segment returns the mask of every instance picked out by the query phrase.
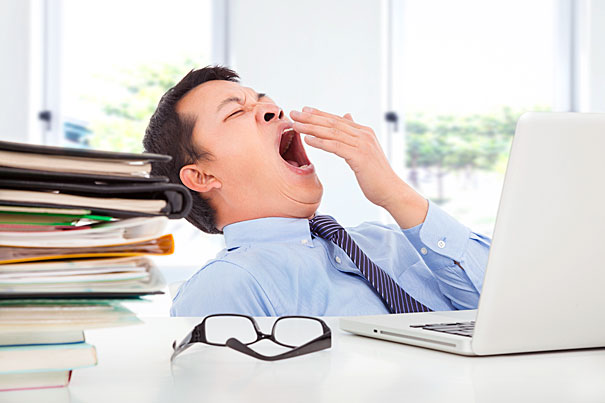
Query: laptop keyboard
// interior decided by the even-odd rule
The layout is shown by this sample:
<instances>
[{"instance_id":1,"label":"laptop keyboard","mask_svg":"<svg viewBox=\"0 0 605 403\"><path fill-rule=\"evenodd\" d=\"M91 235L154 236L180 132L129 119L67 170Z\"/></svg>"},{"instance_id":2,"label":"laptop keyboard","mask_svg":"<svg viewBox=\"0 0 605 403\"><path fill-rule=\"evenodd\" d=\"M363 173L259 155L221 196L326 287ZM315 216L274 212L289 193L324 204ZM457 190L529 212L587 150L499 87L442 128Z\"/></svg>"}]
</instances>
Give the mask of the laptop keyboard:
<instances>
[{"instance_id":1,"label":"laptop keyboard","mask_svg":"<svg viewBox=\"0 0 605 403\"><path fill-rule=\"evenodd\" d=\"M410 327L415 328L419 328L427 330L458 335L469 337L472 337L475 321L470 321L468 322L446 323L435 324L415 325L410 325Z\"/></svg>"}]
</instances>

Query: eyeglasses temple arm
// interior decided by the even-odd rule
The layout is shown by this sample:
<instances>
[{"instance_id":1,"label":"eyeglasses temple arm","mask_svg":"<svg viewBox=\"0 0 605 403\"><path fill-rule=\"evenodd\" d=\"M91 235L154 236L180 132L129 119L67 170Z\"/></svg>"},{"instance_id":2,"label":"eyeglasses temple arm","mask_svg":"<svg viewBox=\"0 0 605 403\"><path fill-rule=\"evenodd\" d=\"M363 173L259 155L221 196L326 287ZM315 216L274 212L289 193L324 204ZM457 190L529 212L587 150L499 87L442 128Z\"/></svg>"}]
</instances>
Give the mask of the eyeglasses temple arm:
<instances>
[{"instance_id":1,"label":"eyeglasses temple arm","mask_svg":"<svg viewBox=\"0 0 605 403\"><path fill-rule=\"evenodd\" d=\"M190 347L193 343L191 343L193 332L192 330L181 342L177 347L176 343L176 339L172 344L173 352L170 359L171 362L182 352Z\"/></svg>"}]
</instances>

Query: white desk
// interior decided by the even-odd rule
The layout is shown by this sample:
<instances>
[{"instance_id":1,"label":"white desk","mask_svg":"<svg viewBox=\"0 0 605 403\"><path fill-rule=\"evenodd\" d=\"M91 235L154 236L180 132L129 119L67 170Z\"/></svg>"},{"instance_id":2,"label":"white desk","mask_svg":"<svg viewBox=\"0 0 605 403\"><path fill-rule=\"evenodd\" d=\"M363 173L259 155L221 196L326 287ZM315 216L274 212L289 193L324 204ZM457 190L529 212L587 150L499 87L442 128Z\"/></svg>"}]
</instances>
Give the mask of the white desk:
<instances>
[{"instance_id":1,"label":"white desk","mask_svg":"<svg viewBox=\"0 0 605 403\"><path fill-rule=\"evenodd\" d=\"M333 332L333 347L329 350L278 362L262 362L226 348L199 345L190 349L177 359L172 372L169 360L173 339L181 340L200 319L196 318L150 318L142 325L128 327L87 331L87 341L97 347L99 366L74 371L71 385L64 389L0 393L0 402L59 402L116 403L193 401L198 402L389 402L393 401L464 402L605 402L605 349L478 358L458 356L410 346L354 336L340 331L335 318L326 319ZM271 319L263 318L258 320L264 332L270 329Z\"/></svg>"}]
</instances>

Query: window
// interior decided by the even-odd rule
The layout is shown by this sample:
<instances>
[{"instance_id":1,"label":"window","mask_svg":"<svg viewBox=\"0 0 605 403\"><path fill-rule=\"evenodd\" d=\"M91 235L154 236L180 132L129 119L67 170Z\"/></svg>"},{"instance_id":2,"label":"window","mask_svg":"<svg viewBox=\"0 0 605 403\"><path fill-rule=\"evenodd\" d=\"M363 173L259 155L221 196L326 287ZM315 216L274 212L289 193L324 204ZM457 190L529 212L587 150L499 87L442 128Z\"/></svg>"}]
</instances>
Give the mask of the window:
<instances>
[{"instance_id":1,"label":"window","mask_svg":"<svg viewBox=\"0 0 605 403\"><path fill-rule=\"evenodd\" d=\"M493 228L511 142L518 116L527 110L559 110L557 103L558 86L568 85L568 77L557 77L561 61L557 36L562 27L557 25L558 0L484 2L476 0L455 1L406 1L399 18L403 42L400 50L403 66L401 73L403 108L405 112L407 181L424 195L443 207L459 220L476 231L491 235Z\"/></svg>"},{"instance_id":2,"label":"window","mask_svg":"<svg viewBox=\"0 0 605 403\"><path fill-rule=\"evenodd\" d=\"M141 152L143 136L150 117L154 111L161 96L190 70L211 64L212 24L211 0L181 0L173 2L141 0L124 1L112 0L97 2L74 0L62 0L59 22L61 29L61 69L60 106L62 126L60 144L71 146L77 146L127 152ZM186 279L223 247L222 238L205 234L183 220L170 221L168 231L174 234L176 245L175 255L154 258L169 283Z\"/></svg>"},{"instance_id":3,"label":"window","mask_svg":"<svg viewBox=\"0 0 605 403\"><path fill-rule=\"evenodd\" d=\"M210 1L184 0L169 3L160 1L124 1L110 0L99 2L63 0L61 18L62 33L61 76L61 107L63 138L60 142L110 150L140 152L142 148L141 140L146 126L162 94L173 85L191 69L210 64L211 24Z\"/></svg>"}]
</instances>

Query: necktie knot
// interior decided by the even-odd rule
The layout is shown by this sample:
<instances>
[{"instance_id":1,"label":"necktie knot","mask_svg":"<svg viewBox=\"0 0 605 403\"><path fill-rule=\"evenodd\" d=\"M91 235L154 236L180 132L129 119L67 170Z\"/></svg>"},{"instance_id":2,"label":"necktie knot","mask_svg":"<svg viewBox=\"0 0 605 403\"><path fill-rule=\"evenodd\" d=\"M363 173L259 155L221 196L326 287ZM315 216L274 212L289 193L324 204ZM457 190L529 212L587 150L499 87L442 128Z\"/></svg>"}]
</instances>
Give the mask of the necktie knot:
<instances>
[{"instance_id":1,"label":"necktie knot","mask_svg":"<svg viewBox=\"0 0 605 403\"><path fill-rule=\"evenodd\" d=\"M326 215L317 215L309 221L310 229L312 233L322 238L331 241L335 241L338 230L345 230L334 218Z\"/></svg>"}]
</instances>

